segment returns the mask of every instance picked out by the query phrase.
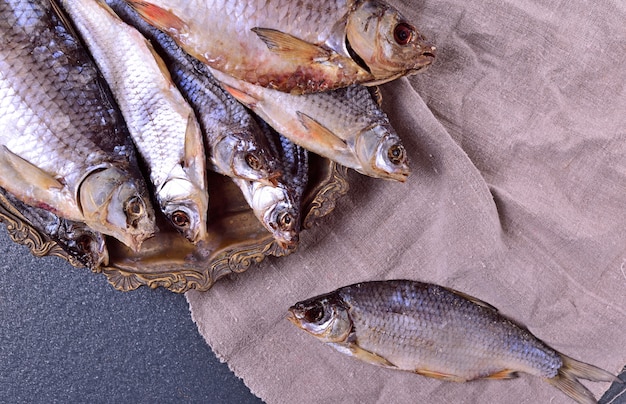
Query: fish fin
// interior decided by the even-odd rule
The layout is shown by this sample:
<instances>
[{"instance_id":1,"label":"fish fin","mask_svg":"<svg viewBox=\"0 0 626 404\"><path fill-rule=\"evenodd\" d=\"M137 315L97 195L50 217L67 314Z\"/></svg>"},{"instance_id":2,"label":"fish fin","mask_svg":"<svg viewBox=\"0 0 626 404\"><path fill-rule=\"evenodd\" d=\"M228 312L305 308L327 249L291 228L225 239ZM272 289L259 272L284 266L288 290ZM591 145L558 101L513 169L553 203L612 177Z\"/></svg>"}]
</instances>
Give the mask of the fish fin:
<instances>
[{"instance_id":1,"label":"fish fin","mask_svg":"<svg viewBox=\"0 0 626 404\"><path fill-rule=\"evenodd\" d=\"M486 302L465 293L449 288L445 287L443 288L465 299L470 301L475 304L479 306L493 310L497 312L498 312L498 309L490 304Z\"/></svg>"},{"instance_id":2,"label":"fish fin","mask_svg":"<svg viewBox=\"0 0 626 404\"><path fill-rule=\"evenodd\" d=\"M204 147L200 133L200 129L195 116L193 114L189 115L185 136L184 153L184 159L183 163L184 167L193 167L198 159L198 156L204 156ZM200 170L204 173L204 168Z\"/></svg>"},{"instance_id":3,"label":"fish fin","mask_svg":"<svg viewBox=\"0 0 626 404\"><path fill-rule=\"evenodd\" d=\"M357 358L367 363L371 364L385 367L390 368L398 368L394 364L388 361L388 360L381 356L366 350L360 347L354 343L328 343L339 351L343 353Z\"/></svg>"},{"instance_id":4,"label":"fish fin","mask_svg":"<svg viewBox=\"0 0 626 404\"><path fill-rule=\"evenodd\" d=\"M52 210L57 214L71 220L79 221L83 218L77 203L68 190L54 177L10 151L5 145L0 150L0 185L10 192L31 205L46 205L46 210Z\"/></svg>"},{"instance_id":5,"label":"fish fin","mask_svg":"<svg viewBox=\"0 0 626 404\"><path fill-rule=\"evenodd\" d=\"M465 382L466 379L455 375L434 371L426 369L415 369L414 373L424 376L441 380L457 382Z\"/></svg>"},{"instance_id":6,"label":"fish fin","mask_svg":"<svg viewBox=\"0 0 626 404\"><path fill-rule=\"evenodd\" d=\"M241 90L235 88L223 83L220 83L223 89L239 101L244 104L252 108L259 100L259 99L248 94Z\"/></svg>"},{"instance_id":7,"label":"fish fin","mask_svg":"<svg viewBox=\"0 0 626 404\"><path fill-rule=\"evenodd\" d=\"M347 144L319 122L313 118L304 113L297 111L297 115L300 122L305 128L315 142L328 148L335 150L344 150L347 148Z\"/></svg>"},{"instance_id":8,"label":"fish fin","mask_svg":"<svg viewBox=\"0 0 626 404\"><path fill-rule=\"evenodd\" d=\"M581 362L560 353L563 364L554 378L545 378L546 381L566 394L578 403L591 404L597 402L593 394L577 379L579 378L594 381L614 382L623 383L620 379L608 372L595 366Z\"/></svg>"},{"instance_id":9,"label":"fish fin","mask_svg":"<svg viewBox=\"0 0 626 404\"><path fill-rule=\"evenodd\" d=\"M3 146L2 153L2 161L8 164L18 176L22 179L28 178L32 183L44 189L62 189L63 185L56 179L47 173L12 152L5 146Z\"/></svg>"},{"instance_id":10,"label":"fish fin","mask_svg":"<svg viewBox=\"0 0 626 404\"><path fill-rule=\"evenodd\" d=\"M291 35L274 29L256 27L251 29L266 45L272 52L280 53L282 57L294 60L304 60L308 62L327 62L331 57L331 52L317 45L309 43Z\"/></svg>"},{"instance_id":11,"label":"fish fin","mask_svg":"<svg viewBox=\"0 0 626 404\"><path fill-rule=\"evenodd\" d=\"M50 3L52 11L60 21L63 26L68 32L72 36L76 38L82 38L77 33L74 28L74 27L60 5L59 5L57 0L50 0Z\"/></svg>"},{"instance_id":12,"label":"fish fin","mask_svg":"<svg viewBox=\"0 0 626 404\"><path fill-rule=\"evenodd\" d=\"M379 86L372 86L366 88L369 90L370 94L376 103L379 107L382 107L383 99L382 93Z\"/></svg>"},{"instance_id":13,"label":"fish fin","mask_svg":"<svg viewBox=\"0 0 626 404\"><path fill-rule=\"evenodd\" d=\"M484 377L484 379L494 379L498 380L509 379L513 379L518 377L517 371L509 369L504 369Z\"/></svg>"},{"instance_id":14,"label":"fish fin","mask_svg":"<svg viewBox=\"0 0 626 404\"><path fill-rule=\"evenodd\" d=\"M623 381L616 376L600 368L574 359L568 356L559 353L560 356L563 362L562 370L575 377L598 382L612 382L623 383Z\"/></svg>"},{"instance_id":15,"label":"fish fin","mask_svg":"<svg viewBox=\"0 0 626 404\"><path fill-rule=\"evenodd\" d=\"M187 24L177 16L165 9L153 4L148 1L134 0L125 0L129 5L149 23L162 31L180 33L189 29L188 28Z\"/></svg>"},{"instance_id":16,"label":"fish fin","mask_svg":"<svg viewBox=\"0 0 626 404\"><path fill-rule=\"evenodd\" d=\"M171 77L171 74L165 62L162 58L154 48L151 42L142 36L142 37L148 49L152 55L162 75L167 81L168 84L174 89L175 85ZM138 35L142 35L138 31L137 32Z\"/></svg>"}]
</instances>

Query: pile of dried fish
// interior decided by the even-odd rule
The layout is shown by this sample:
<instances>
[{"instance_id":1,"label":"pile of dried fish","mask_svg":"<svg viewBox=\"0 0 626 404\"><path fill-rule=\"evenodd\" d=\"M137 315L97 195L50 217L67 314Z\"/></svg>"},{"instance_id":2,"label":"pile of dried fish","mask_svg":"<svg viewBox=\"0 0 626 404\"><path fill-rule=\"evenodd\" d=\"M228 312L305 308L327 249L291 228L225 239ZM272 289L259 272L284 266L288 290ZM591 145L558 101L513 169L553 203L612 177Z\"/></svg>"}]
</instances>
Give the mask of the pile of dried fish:
<instances>
[{"instance_id":1,"label":"pile of dried fish","mask_svg":"<svg viewBox=\"0 0 626 404\"><path fill-rule=\"evenodd\" d=\"M380 0L282 2L179 0L4 0L0 5L0 27L5 43L0 51L0 185L5 196L33 226L93 270L109 262L110 237L135 252L145 250L155 234L178 233L200 250L210 243L208 225L210 184L207 169L231 178L258 219L284 250L296 247L302 220L302 202L309 173L307 150L369 176L404 181L410 172L403 145L368 87L420 71L432 63L436 51L397 10Z\"/></svg>"}]
</instances>

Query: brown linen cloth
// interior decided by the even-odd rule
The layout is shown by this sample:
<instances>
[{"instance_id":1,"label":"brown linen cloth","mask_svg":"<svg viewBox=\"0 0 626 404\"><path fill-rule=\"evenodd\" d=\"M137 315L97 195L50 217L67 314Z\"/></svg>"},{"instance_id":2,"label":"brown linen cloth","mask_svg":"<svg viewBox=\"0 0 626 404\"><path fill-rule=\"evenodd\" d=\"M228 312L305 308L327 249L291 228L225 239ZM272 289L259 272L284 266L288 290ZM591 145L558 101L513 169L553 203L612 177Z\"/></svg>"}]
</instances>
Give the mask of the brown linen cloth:
<instances>
[{"instance_id":1,"label":"brown linen cloth","mask_svg":"<svg viewBox=\"0 0 626 404\"><path fill-rule=\"evenodd\" d=\"M302 234L299 250L289 257L268 260L231 280L222 280L206 293L188 292L187 297L198 328L210 346L255 393L268 403L548 403L571 403L564 394L539 379L527 375L510 381L445 382L408 373L375 367L339 353L293 326L285 317L287 308L297 301L359 281L404 278L432 282L457 289L493 304L560 352L617 373L626 362L626 27L626 7L622 1L566 2L553 0L517 1L406 1L392 1L438 48L438 60L426 73L383 86L384 107L410 154L413 172L405 184L367 178L351 171L349 194L340 200L335 211L317 227ZM606 383L586 383L598 398L610 385Z\"/></svg>"}]
</instances>

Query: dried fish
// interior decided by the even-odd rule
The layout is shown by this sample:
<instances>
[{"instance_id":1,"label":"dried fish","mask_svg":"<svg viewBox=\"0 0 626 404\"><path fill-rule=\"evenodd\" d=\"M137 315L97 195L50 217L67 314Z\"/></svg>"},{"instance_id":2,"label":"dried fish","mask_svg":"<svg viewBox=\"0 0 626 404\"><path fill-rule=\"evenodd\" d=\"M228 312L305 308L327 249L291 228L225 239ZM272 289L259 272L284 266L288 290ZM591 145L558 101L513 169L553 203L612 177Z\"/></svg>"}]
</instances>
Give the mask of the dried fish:
<instances>
[{"instance_id":1,"label":"dried fish","mask_svg":"<svg viewBox=\"0 0 626 404\"><path fill-rule=\"evenodd\" d=\"M419 71L431 64L435 56L435 47L427 43L419 32L395 9L381 0L307 0L296 2L284 0L278 1L220 0L216 1L194 0L127 0L147 21L172 35L186 51L218 70L251 83L293 93L315 92L342 87L355 83L379 83Z\"/></svg>"},{"instance_id":2,"label":"dried fish","mask_svg":"<svg viewBox=\"0 0 626 404\"><path fill-rule=\"evenodd\" d=\"M202 137L198 123L192 110L173 83L163 62L143 36L137 30L121 21L102 0L60 0L92 53L105 78L111 87L125 119L134 142L150 171L150 178L155 190L156 197L163 212L176 229L192 242L196 242L206 237L206 226L208 207L208 196L205 171L205 158Z\"/></svg>"},{"instance_id":3,"label":"dried fish","mask_svg":"<svg viewBox=\"0 0 626 404\"><path fill-rule=\"evenodd\" d=\"M340 288L333 292L297 303L289 309L289 319L297 326L343 353L356 357L366 362L390 368L405 370L445 380L461 382L477 379L506 379L516 377L516 372L525 372L542 378L580 403L595 403L595 397L577 380L581 378L594 381L621 382L617 377L597 367L580 362L556 351L538 339L527 330L501 315L493 306L465 294L436 285L404 280L361 283Z\"/></svg>"},{"instance_id":4,"label":"dried fish","mask_svg":"<svg viewBox=\"0 0 626 404\"><path fill-rule=\"evenodd\" d=\"M408 157L400 139L391 125L388 118L369 92L368 88L358 85L321 93L294 95L254 85L212 69L215 76L232 95L251 109L280 133L295 143L309 150L368 176L395 180L403 182L409 174Z\"/></svg>"},{"instance_id":5,"label":"dried fish","mask_svg":"<svg viewBox=\"0 0 626 404\"><path fill-rule=\"evenodd\" d=\"M234 180L241 190L245 198L257 217L272 234L281 247L287 249L292 249L297 246L301 224L302 199L308 180L308 155L306 150L298 146L281 136L265 123L259 120L260 125L273 151L273 154L279 158L281 174L276 180L276 185L270 185L262 184L257 181L249 181L238 179Z\"/></svg>"},{"instance_id":6,"label":"dried fish","mask_svg":"<svg viewBox=\"0 0 626 404\"><path fill-rule=\"evenodd\" d=\"M54 2L46 1L13 1L0 2L0 33L5 42L0 51L0 185L27 204L48 210L65 219L83 222L96 231L113 236L135 250L157 230L146 186L138 167L133 146L108 88L86 50L80 43Z\"/></svg>"},{"instance_id":7,"label":"dried fish","mask_svg":"<svg viewBox=\"0 0 626 404\"><path fill-rule=\"evenodd\" d=\"M183 95L189 102L197 116L206 141L208 157L214 171L227 176L260 181L270 186L279 174L277 170L278 163L269 151L267 141L249 111L222 88L212 76L207 66L182 50L170 36L147 23L124 0L106 0L108 4L122 20L134 27L148 39L167 65L173 80Z\"/></svg>"},{"instance_id":8,"label":"dried fish","mask_svg":"<svg viewBox=\"0 0 626 404\"><path fill-rule=\"evenodd\" d=\"M49 211L27 205L5 190L0 187L0 194L4 196L39 233L46 236L57 243L63 250L87 267L95 270L108 264L109 257L105 242L105 237L100 233L94 231L81 222L75 222L61 218Z\"/></svg>"}]
</instances>

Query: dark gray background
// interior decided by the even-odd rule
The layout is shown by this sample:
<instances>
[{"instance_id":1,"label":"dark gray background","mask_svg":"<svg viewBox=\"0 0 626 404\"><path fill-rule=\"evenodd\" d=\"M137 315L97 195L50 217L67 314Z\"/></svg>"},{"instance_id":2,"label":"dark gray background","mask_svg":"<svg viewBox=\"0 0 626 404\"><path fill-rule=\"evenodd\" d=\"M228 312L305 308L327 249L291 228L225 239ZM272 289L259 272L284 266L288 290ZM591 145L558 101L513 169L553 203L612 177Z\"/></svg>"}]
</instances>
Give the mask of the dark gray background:
<instances>
[{"instance_id":1,"label":"dark gray background","mask_svg":"<svg viewBox=\"0 0 626 404\"><path fill-rule=\"evenodd\" d=\"M185 297L162 289L152 290L144 287L128 293L116 291L108 283L104 275L94 274L85 268L73 268L63 260L55 257L35 258L27 248L11 241L2 222L0 231L0 402L212 402L260 403L228 367L217 359L199 334L191 318Z\"/></svg>"}]
</instances>

